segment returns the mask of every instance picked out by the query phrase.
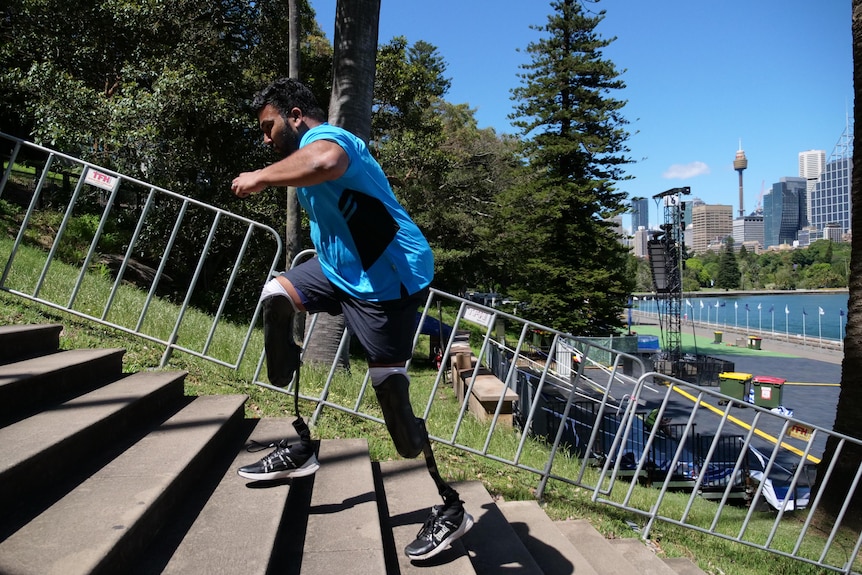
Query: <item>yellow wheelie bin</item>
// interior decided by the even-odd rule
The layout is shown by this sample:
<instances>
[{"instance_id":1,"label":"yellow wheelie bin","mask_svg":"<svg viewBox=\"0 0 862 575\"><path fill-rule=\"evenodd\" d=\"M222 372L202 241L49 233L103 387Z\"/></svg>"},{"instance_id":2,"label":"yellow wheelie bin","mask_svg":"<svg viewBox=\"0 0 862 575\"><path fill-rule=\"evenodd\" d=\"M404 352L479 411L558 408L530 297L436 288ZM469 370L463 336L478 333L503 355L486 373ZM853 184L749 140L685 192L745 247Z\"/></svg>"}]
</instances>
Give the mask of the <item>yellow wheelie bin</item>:
<instances>
[{"instance_id":1,"label":"yellow wheelie bin","mask_svg":"<svg viewBox=\"0 0 862 575\"><path fill-rule=\"evenodd\" d=\"M719 374L719 385L721 393L735 399L742 400L746 398L749 386L753 377L751 373L733 372L723 372Z\"/></svg>"}]
</instances>

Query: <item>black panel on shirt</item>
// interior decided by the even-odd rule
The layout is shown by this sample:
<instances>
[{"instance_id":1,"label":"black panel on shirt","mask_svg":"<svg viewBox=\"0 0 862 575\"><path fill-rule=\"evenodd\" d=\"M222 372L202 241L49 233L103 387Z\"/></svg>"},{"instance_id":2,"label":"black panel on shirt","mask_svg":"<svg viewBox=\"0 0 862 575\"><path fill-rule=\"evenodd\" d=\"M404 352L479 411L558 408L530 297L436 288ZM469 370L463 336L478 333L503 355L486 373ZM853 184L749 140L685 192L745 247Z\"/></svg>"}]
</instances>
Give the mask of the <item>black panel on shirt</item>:
<instances>
[{"instance_id":1,"label":"black panel on shirt","mask_svg":"<svg viewBox=\"0 0 862 575\"><path fill-rule=\"evenodd\" d=\"M400 227L380 200L354 190L344 190L338 202L339 208L347 224L358 253L363 269L367 270L375 263L395 237Z\"/></svg>"}]
</instances>

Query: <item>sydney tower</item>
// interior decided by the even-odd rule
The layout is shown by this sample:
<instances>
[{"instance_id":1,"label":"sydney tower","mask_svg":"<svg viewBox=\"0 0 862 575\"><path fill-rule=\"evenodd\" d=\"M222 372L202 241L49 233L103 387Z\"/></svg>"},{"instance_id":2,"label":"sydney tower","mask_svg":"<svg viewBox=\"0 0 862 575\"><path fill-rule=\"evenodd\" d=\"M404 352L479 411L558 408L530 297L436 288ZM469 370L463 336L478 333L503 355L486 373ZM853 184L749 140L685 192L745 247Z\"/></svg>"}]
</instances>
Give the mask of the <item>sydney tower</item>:
<instances>
[{"instance_id":1,"label":"sydney tower","mask_svg":"<svg viewBox=\"0 0 862 575\"><path fill-rule=\"evenodd\" d=\"M736 153L734 162L733 163L734 170L738 172L739 192L739 216L740 218L744 217L743 188L743 171L748 167L748 161L742 148L740 143L740 147Z\"/></svg>"}]
</instances>

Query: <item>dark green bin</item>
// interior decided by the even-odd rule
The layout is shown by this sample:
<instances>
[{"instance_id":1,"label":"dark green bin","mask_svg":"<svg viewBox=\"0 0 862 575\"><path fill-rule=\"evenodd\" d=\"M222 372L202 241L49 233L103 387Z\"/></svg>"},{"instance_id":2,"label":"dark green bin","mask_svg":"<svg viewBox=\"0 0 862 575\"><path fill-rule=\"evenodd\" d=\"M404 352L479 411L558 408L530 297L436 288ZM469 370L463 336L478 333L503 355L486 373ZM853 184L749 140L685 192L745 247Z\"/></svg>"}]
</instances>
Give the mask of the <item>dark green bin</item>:
<instances>
[{"instance_id":1,"label":"dark green bin","mask_svg":"<svg viewBox=\"0 0 862 575\"><path fill-rule=\"evenodd\" d=\"M754 404L761 407L770 408L779 407L782 403L783 386L786 380L780 378L769 376L757 376L752 379L752 384L754 392Z\"/></svg>"},{"instance_id":2,"label":"dark green bin","mask_svg":"<svg viewBox=\"0 0 862 575\"><path fill-rule=\"evenodd\" d=\"M748 386L751 382L752 374L736 372L723 372L719 374L719 384L721 393L735 399L742 400L746 398Z\"/></svg>"}]
</instances>

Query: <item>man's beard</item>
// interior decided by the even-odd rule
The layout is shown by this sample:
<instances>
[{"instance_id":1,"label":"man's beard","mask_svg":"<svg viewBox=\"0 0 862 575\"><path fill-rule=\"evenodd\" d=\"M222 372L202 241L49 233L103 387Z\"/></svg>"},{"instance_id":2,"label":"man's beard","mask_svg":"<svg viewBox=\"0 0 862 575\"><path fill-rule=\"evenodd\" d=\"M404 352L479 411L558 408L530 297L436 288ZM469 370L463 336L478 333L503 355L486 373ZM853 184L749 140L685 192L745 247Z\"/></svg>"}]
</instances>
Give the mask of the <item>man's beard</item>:
<instances>
[{"instance_id":1,"label":"man's beard","mask_svg":"<svg viewBox=\"0 0 862 575\"><path fill-rule=\"evenodd\" d=\"M275 151L282 157L286 157L290 155L298 149L298 137L289 127L285 126L281 132L281 139L280 137L281 144Z\"/></svg>"}]
</instances>

